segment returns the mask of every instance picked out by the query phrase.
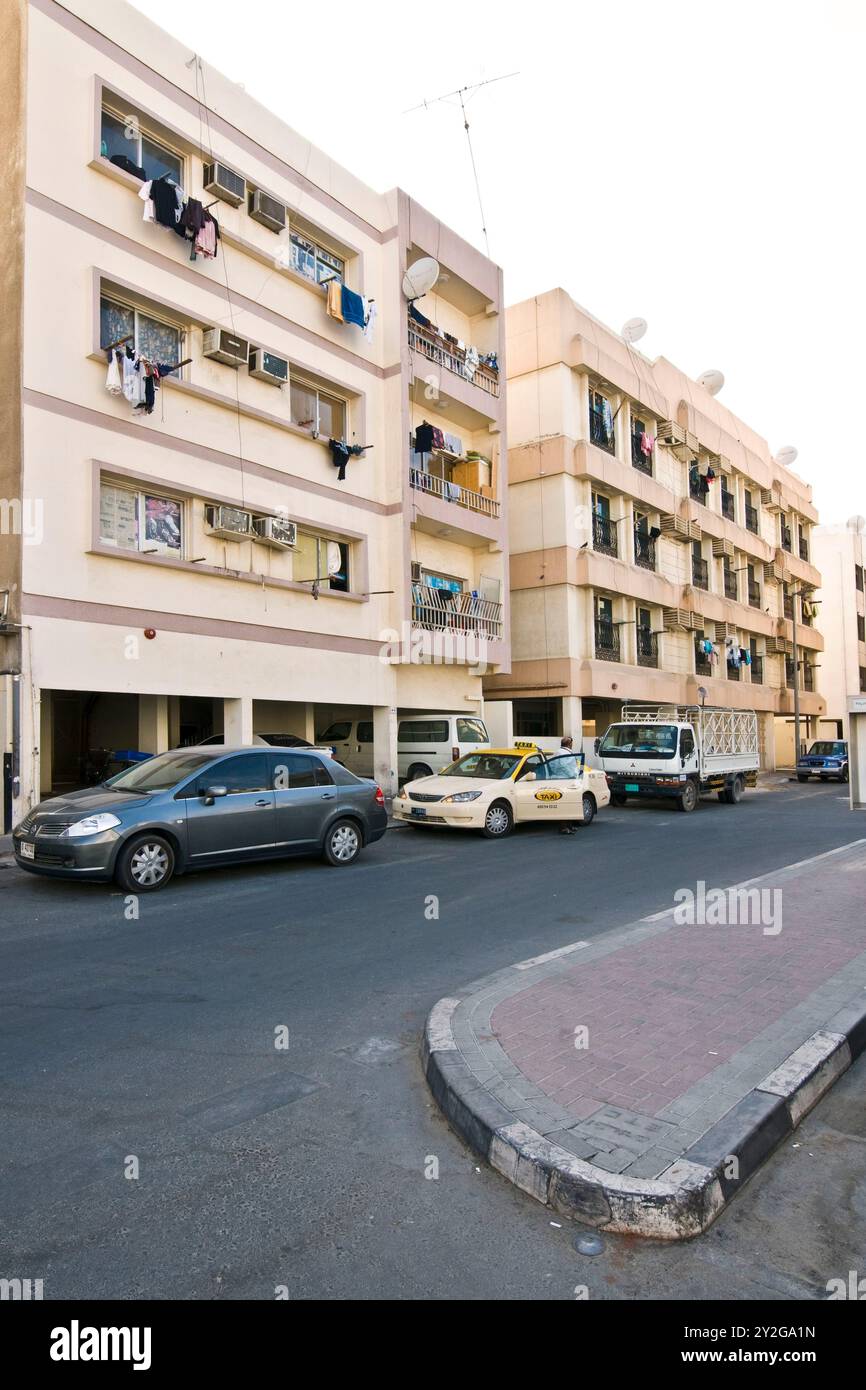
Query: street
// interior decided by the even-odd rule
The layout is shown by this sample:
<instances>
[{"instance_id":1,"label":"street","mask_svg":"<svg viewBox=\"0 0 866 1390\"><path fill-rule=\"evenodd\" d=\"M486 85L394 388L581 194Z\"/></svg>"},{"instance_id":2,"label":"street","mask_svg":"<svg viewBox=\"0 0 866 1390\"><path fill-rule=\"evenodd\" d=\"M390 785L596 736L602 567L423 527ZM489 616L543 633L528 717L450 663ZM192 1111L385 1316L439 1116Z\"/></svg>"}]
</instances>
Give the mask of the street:
<instances>
[{"instance_id":1,"label":"street","mask_svg":"<svg viewBox=\"0 0 866 1390\"><path fill-rule=\"evenodd\" d=\"M393 829L346 872L310 860L258 865L181 878L161 894L139 899L140 918L127 921L126 899L114 886L64 884L27 877L11 864L0 867L0 977L2 981L2 1223L0 1273L45 1279L45 1298L269 1299L282 1286L290 1298L571 1299L579 1284L595 1299L822 1299L829 1279L859 1268L866 1239L866 1062L856 1063L708 1232L688 1244L663 1244L607 1235L595 1259L576 1252L573 1227L478 1163L443 1121L422 1076L418 1043L429 1007L465 981L670 907L677 888L700 880L721 888L851 842L864 834L841 786L785 784L779 779L733 808L708 800L691 816L648 805L604 810L592 825L567 838L544 826L524 828L500 844L452 831Z\"/></svg>"}]
</instances>

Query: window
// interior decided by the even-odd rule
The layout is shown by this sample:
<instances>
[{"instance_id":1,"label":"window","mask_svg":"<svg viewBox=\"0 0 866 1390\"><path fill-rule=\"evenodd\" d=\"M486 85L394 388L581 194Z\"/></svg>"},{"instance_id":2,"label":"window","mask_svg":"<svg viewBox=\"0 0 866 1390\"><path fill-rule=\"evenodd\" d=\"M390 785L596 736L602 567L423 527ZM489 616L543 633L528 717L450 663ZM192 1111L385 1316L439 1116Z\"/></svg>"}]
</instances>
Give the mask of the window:
<instances>
[{"instance_id":1,"label":"window","mask_svg":"<svg viewBox=\"0 0 866 1390\"><path fill-rule=\"evenodd\" d=\"M862 642L866 641L866 618L862 615L858 614L857 617L858 641Z\"/></svg>"},{"instance_id":2,"label":"window","mask_svg":"<svg viewBox=\"0 0 866 1390\"><path fill-rule=\"evenodd\" d=\"M196 794L201 795L208 786L225 786L228 794L252 793L271 790L271 776L267 758L264 753L236 755L214 765L196 782Z\"/></svg>"},{"instance_id":3,"label":"window","mask_svg":"<svg viewBox=\"0 0 866 1390\"><path fill-rule=\"evenodd\" d=\"M350 586L349 561L349 546L345 543L299 531L296 538L296 545L292 552L292 577L295 581L305 583L316 583L335 592L349 592Z\"/></svg>"},{"instance_id":4,"label":"window","mask_svg":"<svg viewBox=\"0 0 866 1390\"><path fill-rule=\"evenodd\" d=\"M278 790L310 788L321 785L331 785L333 780L327 770L317 758L304 754L298 754L286 759L278 755L270 755L272 783Z\"/></svg>"},{"instance_id":5,"label":"window","mask_svg":"<svg viewBox=\"0 0 866 1390\"><path fill-rule=\"evenodd\" d=\"M864 588L864 570L862 566L855 564L855 586L858 591L863 592Z\"/></svg>"},{"instance_id":6,"label":"window","mask_svg":"<svg viewBox=\"0 0 866 1390\"><path fill-rule=\"evenodd\" d=\"M456 725L457 742L474 742L485 743L489 741L489 736L483 721L476 719L458 718Z\"/></svg>"},{"instance_id":7,"label":"window","mask_svg":"<svg viewBox=\"0 0 866 1390\"><path fill-rule=\"evenodd\" d=\"M685 759L693 755L695 748L694 738L691 730L687 729L682 729L680 735L680 756Z\"/></svg>"},{"instance_id":8,"label":"window","mask_svg":"<svg viewBox=\"0 0 866 1390\"><path fill-rule=\"evenodd\" d=\"M183 157L153 137L143 132L137 117L133 115L120 116L103 107L101 126L101 154L115 164L148 180L168 175L179 184L183 184Z\"/></svg>"},{"instance_id":9,"label":"window","mask_svg":"<svg viewBox=\"0 0 866 1390\"><path fill-rule=\"evenodd\" d=\"M569 754L549 759L539 767L536 774L538 780L544 780L577 779L580 774L580 761L576 754Z\"/></svg>"},{"instance_id":10,"label":"window","mask_svg":"<svg viewBox=\"0 0 866 1390\"><path fill-rule=\"evenodd\" d=\"M100 486L100 542L121 550L155 553L181 558L183 553L183 504L175 499L132 489L103 481Z\"/></svg>"},{"instance_id":11,"label":"window","mask_svg":"<svg viewBox=\"0 0 866 1390\"><path fill-rule=\"evenodd\" d=\"M103 296L100 302L100 342L103 348L131 335L134 352L150 361L173 365L181 360L182 332L177 326L155 318L133 307Z\"/></svg>"},{"instance_id":12,"label":"window","mask_svg":"<svg viewBox=\"0 0 866 1390\"><path fill-rule=\"evenodd\" d=\"M313 241L293 231L290 235L291 256L290 263L292 269L318 284L334 277L344 280L344 261Z\"/></svg>"},{"instance_id":13,"label":"window","mask_svg":"<svg viewBox=\"0 0 866 1390\"><path fill-rule=\"evenodd\" d=\"M449 731L448 720L425 720L401 721L398 727L398 743L417 745L431 743L447 744L449 737Z\"/></svg>"},{"instance_id":14,"label":"window","mask_svg":"<svg viewBox=\"0 0 866 1390\"><path fill-rule=\"evenodd\" d=\"M373 721L363 721L358 723L357 730L357 742L364 743L372 744L374 740L374 728Z\"/></svg>"},{"instance_id":15,"label":"window","mask_svg":"<svg viewBox=\"0 0 866 1390\"><path fill-rule=\"evenodd\" d=\"M332 723L324 732L318 735L319 741L330 744L347 741L350 738L352 726L350 721Z\"/></svg>"},{"instance_id":16,"label":"window","mask_svg":"<svg viewBox=\"0 0 866 1390\"><path fill-rule=\"evenodd\" d=\"M344 439L346 435L346 403L311 384L292 379L290 388L291 414L292 423L301 428L337 439Z\"/></svg>"},{"instance_id":17,"label":"window","mask_svg":"<svg viewBox=\"0 0 866 1390\"><path fill-rule=\"evenodd\" d=\"M535 773L537 777L544 763L544 759L539 755L532 755L526 759L515 780L516 781L523 780L530 772Z\"/></svg>"}]
</instances>

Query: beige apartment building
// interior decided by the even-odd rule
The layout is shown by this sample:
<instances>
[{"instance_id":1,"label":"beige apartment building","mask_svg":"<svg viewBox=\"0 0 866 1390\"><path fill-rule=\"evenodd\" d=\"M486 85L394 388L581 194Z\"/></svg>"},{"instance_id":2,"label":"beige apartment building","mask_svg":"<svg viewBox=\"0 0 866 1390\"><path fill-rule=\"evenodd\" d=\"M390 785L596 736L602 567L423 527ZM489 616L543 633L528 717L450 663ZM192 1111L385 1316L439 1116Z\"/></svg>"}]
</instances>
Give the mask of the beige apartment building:
<instances>
[{"instance_id":1,"label":"beige apartment building","mask_svg":"<svg viewBox=\"0 0 866 1390\"><path fill-rule=\"evenodd\" d=\"M853 702L862 709L866 686L866 537L866 520L857 516L844 523L822 525L815 530L813 540L815 561L822 575L818 623L824 642L820 688L826 703L826 712L819 733L826 738L850 738L849 713Z\"/></svg>"},{"instance_id":2,"label":"beige apartment building","mask_svg":"<svg viewBox=\"0 0 866 1390\"><path fill-rule=\"evenodd\" d=\"M766 442L696 382L661 357L653 361L589 315L560 288L509 308L507 316L510 554L513 667L484 681L489 715L498 701L510 701L516 736L571 734L590 740L620 716L623 702L634 699L757 709L763 765L776 765L776 740L793 714L794 680L799 680L804 735L824 712L817 673L823 643L810 597L822 582L810 550L817 517L809 486L772 458ZM797 622L800 659L794 671L792 620Z\"/></svg>"},{"instance_id":3,"label":"beige apartment building","mask_svg":"<svg viewBox=\"0 0 866 1390\"><path fill-rule=\"evenodd\" d=\"M314 737L336 718L363 718L370 732L375 774L389 791L395 783L397 726L401 711L481 712L481 671L508 668L504 319L501 270L402 192L376 193L122 0L8 0L3 9L3 455L0 473L0 749L3 755L2 827L9 828L41 794L91 779L106 750L155 752L221 732L237 742L270 730ZM402 281L407 268L431 255L441 268L433 291L414 301ZM187 207L179 229L164 218L172 198Z\"/></svg>"}]
</instances>

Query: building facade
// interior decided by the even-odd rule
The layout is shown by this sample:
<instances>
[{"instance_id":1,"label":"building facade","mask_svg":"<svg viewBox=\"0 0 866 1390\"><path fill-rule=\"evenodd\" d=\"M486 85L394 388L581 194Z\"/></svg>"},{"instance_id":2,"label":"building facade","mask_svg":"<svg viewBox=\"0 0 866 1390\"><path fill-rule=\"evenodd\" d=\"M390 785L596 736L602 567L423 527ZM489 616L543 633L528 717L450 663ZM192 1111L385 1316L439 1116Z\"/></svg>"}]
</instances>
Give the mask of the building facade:
<instances>
[{"instance_id":1,"label":"building facade","mask_svg":"<svg viewBox=\"0 0 866 1390\"><path fill-rule=\"evenodd\" d=\"M620 716L623 702L636 699L757 709L764 767L776 765L776 735L793 712L794 680L799 680L802 716L813 724L824 709L815 674L822 646L810 597L821 582L810 551L816 517L809 486L772 458L766 443L706 390L662 358L651 361L576 305L564 291L557 290L508 308L509 482L512 666L510 673L494 673L484 682L488 711L495 701L510 701L516 736L572 734L590 741ZM794 670L792 620L797 619L800 660Z\"/></svg>"},{"instance_id":2,"label":"building facade","mask_svg":"<svg viewBox=\"0 0 866 1390\"><path fill-rule=\"evenodd\" d=\"M4 754L3 826L18 820L40 795L94 778L107 751L155 752L217 733L238 741L275 729L311 738L339 717L364 718L372 730L373 771L388 791L395 784L397 725L401 711L481 712L482 670L507 669L504 324L501 270L401 191L375 193L122 0L14 0L4 7L4 266L4 455L0 483L0 747ZM433 254L441 269L434 290L413 302L402 282L407 268ZM165 207L186 207L179 235Z\"/></svg>"},{"instance_id":3,"label":"building facade","mask_svg":"<svg viewBox=\"0 0 866 1390\"><path fill-rule=\"evenodd\" d=\"M860 516L845 523L821 525L814 533L814 555L822 576L818 624L824 640L821 677L821 692L826 701L826 713L819 733L828 738L849 738L849 704L866 693L866 529L866 521Z\"/></svg>"}]
</instances>

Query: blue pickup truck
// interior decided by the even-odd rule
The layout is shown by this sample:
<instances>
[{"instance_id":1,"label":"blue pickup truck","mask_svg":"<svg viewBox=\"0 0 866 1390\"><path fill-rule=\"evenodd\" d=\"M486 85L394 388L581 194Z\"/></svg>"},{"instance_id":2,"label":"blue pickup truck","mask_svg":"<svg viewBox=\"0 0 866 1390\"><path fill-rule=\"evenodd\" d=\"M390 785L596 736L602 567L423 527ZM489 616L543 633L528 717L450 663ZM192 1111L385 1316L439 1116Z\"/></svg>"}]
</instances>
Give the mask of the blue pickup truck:
<instances>
[{"instance_id":1,"label":"blue pickup truck","mask_svg":"<svg viewBox=\"0 0 866 1390\"><path fill-rule=\"evenodd\" d=\"M813 743L807 754L801 756L797 764L797 777L799 782L807 782L812 775L824 780L831 778L847 783L849 779L848 758L848 744L842 740L820 741Z\"/></svg>"}]
</instances>

